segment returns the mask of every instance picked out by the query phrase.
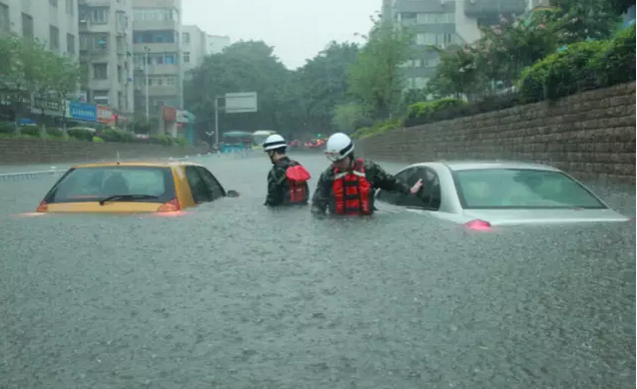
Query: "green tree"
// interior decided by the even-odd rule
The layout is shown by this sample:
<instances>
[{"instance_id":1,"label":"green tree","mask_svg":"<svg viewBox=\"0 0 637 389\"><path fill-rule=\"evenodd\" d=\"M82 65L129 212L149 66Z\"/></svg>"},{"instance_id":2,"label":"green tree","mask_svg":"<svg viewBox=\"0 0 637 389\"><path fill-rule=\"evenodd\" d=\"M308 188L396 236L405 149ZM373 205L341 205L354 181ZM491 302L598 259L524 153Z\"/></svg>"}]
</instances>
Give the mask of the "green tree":
<instances>
[{"instance_id":1,"label":"green tree","mask_svg":"<svg viewBox=\"0 0 637 389\"><path fill-rule=\"evenodd\" d=\"M258 96L258 112L254 113L232 114L219 114L220 131L236 130L253 131L264 129L269 129L284 132L289 130L284 122L278 122L276 113L281 100L278 96L290 73L273 54L273 48L260 41L241 41L226 48L223 53L208 56L202 65L193 71L190 78L185 87L185 98L187 105L197 118L197 128L201 138L205 138L204 132L214 130L214 115L215 97L222 96L227 93L256 91ZM223 106L223 99L219 102Z\"/></svg>"},{"instance_id":2,"label":"green tree","mask_svg":"<svg viewBox=\"0 0 637 389\"><path fill-rule=\"evenodd\" d=\"M557 0L554 4L557 7L553 15L552 23L554 23L557 31L557 37L562 45L588 40L597 40L610 38L614 32L616 24L620 20L619 13L608 0L589 0L585 1L573 0Z\"/></svg>"},{"instance_id":3,"label":"green tree","mask_svg":"<svg viewBox=\"0 0 637 389\"><path fill-rule=\"evenodd\" d=\"M59 103L59 108L62 115L62 120L65 133L66 131L66 116L67 100L71 94L77 90L81 83L82 79L81 69L78 64L67 57L58 56L54 55L50 60L51 67L49 68L50 82L50 91L55 100Z\"/></svg>"},{"instance_id":4,"label":"green tree","mask_svg":"<svg viewBox=\"0 0 637 389\"><path fill-rule=\"evenodd\" d=\"M308 61L304 66L295 71L291 79L297 86L293 94L287 95L295 98L298 104L289 106L300 112L304 130L314 133L327 132L332 129L332 117L337 106L352 101L352 97L348 95L348 68L356 62L359 49L358 45L351 43L341 43L331 42L328 46L316 56ZM297 115L292 113L293 117Z\"/></svg>"},{"instance_id":5,"label":"green tree","mask_svg":"<svg viewBox=\"0 0 637 389\"><path fill-rule=\"evenodd\" d=\"M50 73L47 64L46 56L48 52L39 41L11 35L0 39L0 57L2 57L0 82L2 87L2 93L12 101L16 122L20 119L25 107L29 105L31 97L41 92L46 84L50 81Z\"/></svg>"},{"instance_id":6,"label":"green tree","mask_svg":"<svg viewBox=\"0 0 637 389\"><path fill-rule=\"evenodd\" d=\"M358 100L370 115L377 119L388 118L400 103L400 97L404 81L404 74L400 65L406 62L411 56L411 50L412 34L404 28L400 28L394 24L377 18L371 31L366 38L366 43L359 52L356 64L352 65L349 70L349 81L350 91Z\"/></svg>"},{"instance_id":7,"label":"green tree","mask_svg":"<svg viewBox=\"0 0 637 389\"><path fill-rule=\"evenodd\" d=\"M358 105L351 103L339 105L334 109L334 115L332 120L335 127L341 132L350 133L354 132L359 124L366 118L363 109Z\"/></svg>"},{"instance_id":8,"label":"green tree","mask_svg":"<svg viewBox=\"0 0 637 389\"><path fill-rule=\"evenodd\" d=\"M477 65L477 60L475 52L468 46L461 48L455 46L447 50L435 49L439 52L440 60L436 68L436 74L434 78L427 86L428 91L438 98L448 96L452 96L460 98L465 95L471 100L474 95L480 92L482 85L482 75Z\"/></svg>"}]
</instances>

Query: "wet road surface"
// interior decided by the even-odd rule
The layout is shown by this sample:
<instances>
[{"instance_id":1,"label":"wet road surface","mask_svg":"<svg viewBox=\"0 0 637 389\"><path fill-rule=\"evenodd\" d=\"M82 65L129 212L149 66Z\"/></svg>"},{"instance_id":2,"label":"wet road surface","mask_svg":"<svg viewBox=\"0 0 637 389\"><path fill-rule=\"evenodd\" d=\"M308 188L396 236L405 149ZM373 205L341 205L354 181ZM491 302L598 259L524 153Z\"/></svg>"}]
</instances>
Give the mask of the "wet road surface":
<instances>
[{"instance_id":1,"label":"wet road surface","mask_svg":"<svg viewBox=\"0 0 637 389\"><path fill-rule=\"evenodd\" d=\"M142 216L47 216L22 218L9 215L33 210L55 179L50 177L0 185L0 388L420 388L633 388L635 380L635 224L628 223L575 227L512 228L495 233L469 233L433 219L384 205L372 219L313 219L306 209L270 210L263 206L268 163L261 158L237 159L214 157L202 160L227 188L241 191L241 198L220 200L178 217ZM628 195L611 188L594 188L614 207L630 217L635 215L634 186ZM313 175L313 187L326 162L321 156L300 155ZM397 171L401 165L384 164L389 171Z\"/></svg>"}]
</instances>

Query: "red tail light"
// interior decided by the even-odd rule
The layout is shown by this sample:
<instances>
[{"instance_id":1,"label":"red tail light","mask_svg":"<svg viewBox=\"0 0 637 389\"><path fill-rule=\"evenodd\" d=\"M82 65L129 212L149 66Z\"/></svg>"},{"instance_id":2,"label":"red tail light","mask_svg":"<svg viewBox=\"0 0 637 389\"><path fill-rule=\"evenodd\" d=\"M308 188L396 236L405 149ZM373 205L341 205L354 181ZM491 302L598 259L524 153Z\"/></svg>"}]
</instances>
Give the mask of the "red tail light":
<instances>
[{"instance_id":1,"label":"red tail light","mask_svg":"<svg viewBox=\"0 0 637 389\"><path fill-rule=\"evenodd\" d=\"M175 198L161 205L157 210L157 212L175 212L180 211L180 206L178 200Z\"/></svg>"},{"instance_id":2,"label":"red tail light","mask_svg":"<svg viewBox=\"0 0 637 389\"><path fill-rule=\"evenodd\" d=\"M467 228L474 230L478 230L483 231L491 230L492 227L490 223L486 221L478 219L476 219L468 222L464 224Z\"/></svg>"},{"instance_id":3,"label":"red tail light","mask_svg":"<svg viewBox=\"0 0 637 389\"><path fill-rule=\"evenodd\" d=\"M48 210L48 206L46 202L46 201L43 200L38 207L37 206L36 212L47 212Z\"/></svg>"}]
</instances>

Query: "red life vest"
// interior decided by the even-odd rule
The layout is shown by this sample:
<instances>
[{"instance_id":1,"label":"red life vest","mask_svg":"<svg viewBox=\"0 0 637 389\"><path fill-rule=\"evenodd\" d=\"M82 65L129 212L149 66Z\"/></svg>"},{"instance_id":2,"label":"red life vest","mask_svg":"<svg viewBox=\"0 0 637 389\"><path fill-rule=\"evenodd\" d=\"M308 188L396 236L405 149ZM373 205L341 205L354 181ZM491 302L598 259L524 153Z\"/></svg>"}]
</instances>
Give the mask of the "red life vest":
<instances>
[{"instance_id":1,"label":"red life vest","mask_svg":"<svg viewBox=\"0 0 637 389\"><path fill-rule=\"evenodd\" d=\"M357 159L352 170L348 171L340 172L338 168L334 168L334 177L332 187L335 200L335 213L343 215L371 215L373 211L373 206L371 198L372 192L372 184L366 179L364 163L363 159Z\"/></svg>"},{"instance_id":2,"label":"red life vest","mask_svg":"<svg viewBox=\"0 0 637 389\"><path fill-rule=\"evenodd\" d=\"M307 182L311 177L310 173L300 164L294 162L286 171L286 176L289 189L288 192L290 204L303 204L308 202L308 187Z\"/></svg>"}]
</instances>

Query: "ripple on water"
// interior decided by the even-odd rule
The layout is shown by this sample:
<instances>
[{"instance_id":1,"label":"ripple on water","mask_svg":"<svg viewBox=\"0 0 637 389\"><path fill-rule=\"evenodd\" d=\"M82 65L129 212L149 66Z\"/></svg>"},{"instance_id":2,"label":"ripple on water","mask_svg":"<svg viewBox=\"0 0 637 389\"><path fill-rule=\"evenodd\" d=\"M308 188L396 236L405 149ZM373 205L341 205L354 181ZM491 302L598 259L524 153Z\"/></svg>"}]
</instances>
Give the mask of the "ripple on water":
<instances>
[{"instance_id":1,"label":"ripple on water","mask_svg":"<svg viewBox=\"0 0 637 389\"><path fill-rule=\"evenodd\" d=\"M2 245L0 275L0 387L14 388L125 387L168 387L297 388L301 387L426 388L633 387L635 379L635 224L567 228L511 229L495 234L471 234L432 219L381 205L384 211L368 219L312 219L306 209L270 210L263 207L266 161L213 159L205 162L227 187L241 191L243 197L218 201L173 219L154 216L68 216L17 218L4 215L32 210L52 183L52 179L31 180L0 188L0 241ZM324 165L323 158L303 157L316 179ZM633 200L615 194L615 202L634 205Z\"/></svg>"}]
</instances>

